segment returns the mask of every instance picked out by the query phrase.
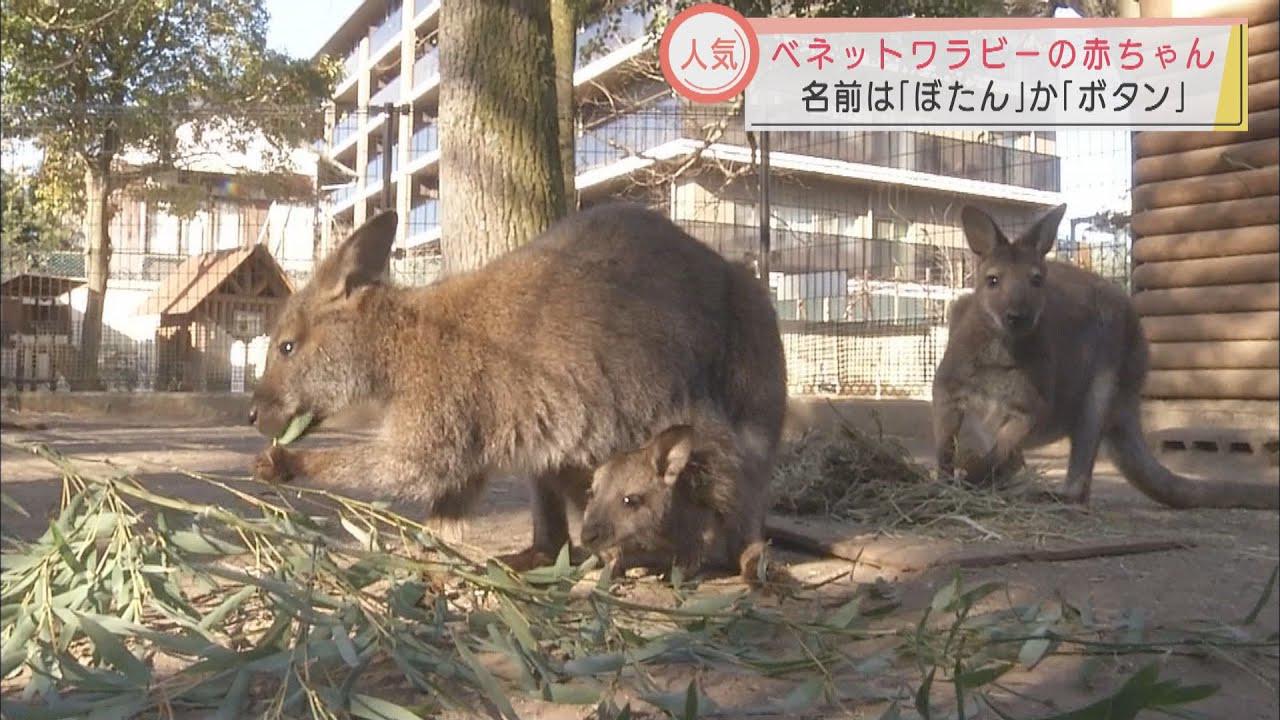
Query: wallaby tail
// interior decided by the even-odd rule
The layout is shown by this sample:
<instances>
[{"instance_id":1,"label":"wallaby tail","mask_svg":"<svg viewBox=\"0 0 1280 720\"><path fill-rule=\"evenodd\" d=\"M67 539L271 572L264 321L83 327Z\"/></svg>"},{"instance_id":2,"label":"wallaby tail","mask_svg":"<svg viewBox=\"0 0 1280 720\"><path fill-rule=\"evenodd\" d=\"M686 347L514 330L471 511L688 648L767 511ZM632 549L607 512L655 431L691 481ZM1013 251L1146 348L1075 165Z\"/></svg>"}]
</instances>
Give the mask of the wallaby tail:
<instances>
[{"instance_id":1,"label":"wallaby tail","mask_svg":"<svg viewBox=\"0 0 1280 720\"><path fill-rule=\"evenodd\" d=\"M1216 479L1196 480L1173 473L1158 462L1148 447L1143 435L1139 411L1133 403L1125 403L1116 416L1108 438L1112 460L1131 484L1152 499L1162 504L1179 509L1210 508L1280 509L1280 485L1274 485Z\"/></svg>"}]
</instances>

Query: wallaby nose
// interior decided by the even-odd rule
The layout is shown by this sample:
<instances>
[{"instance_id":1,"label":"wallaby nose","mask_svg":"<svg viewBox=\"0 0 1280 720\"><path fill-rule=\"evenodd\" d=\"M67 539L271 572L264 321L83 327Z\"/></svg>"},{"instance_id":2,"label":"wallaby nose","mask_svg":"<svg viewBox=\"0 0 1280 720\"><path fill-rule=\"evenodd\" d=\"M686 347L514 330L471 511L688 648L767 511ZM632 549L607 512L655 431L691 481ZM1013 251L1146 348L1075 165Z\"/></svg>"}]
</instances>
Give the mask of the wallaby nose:
<instances>
[{"instance_id":1,"label":"wallaby nose","mask_svg":"<svg viewBox=\"0 0 1280 720\"><path fill-rule=\"evenodd\" d=\"M253 425L256 423L258 416L258 411L255 405L251 407L248 414L248 424Z\"/></svg>"},{"instance_id":2,"label":"wallaby nose","mask_svg":"<svg viewBox=\"0 0 1280 720\"><path fill-rule=\"evenodd\" d=\"M1005 313L1006 321L1011 328L1021 328L1026 326L1031 316L1023 311L1016 310L1012 310Z\"/></svg>"},{"instance_id":3,"label":"wallaby nose","mask_svg":"<svg viewBox=\"0 0 1280 720\"><path fill-rule=\"evenodd\" d=\"M599 540L600 535L598 527L594 524L584 524L580 533L580 538L581 542L584 546L591 547Z\"/></svg>"}]
</instances>

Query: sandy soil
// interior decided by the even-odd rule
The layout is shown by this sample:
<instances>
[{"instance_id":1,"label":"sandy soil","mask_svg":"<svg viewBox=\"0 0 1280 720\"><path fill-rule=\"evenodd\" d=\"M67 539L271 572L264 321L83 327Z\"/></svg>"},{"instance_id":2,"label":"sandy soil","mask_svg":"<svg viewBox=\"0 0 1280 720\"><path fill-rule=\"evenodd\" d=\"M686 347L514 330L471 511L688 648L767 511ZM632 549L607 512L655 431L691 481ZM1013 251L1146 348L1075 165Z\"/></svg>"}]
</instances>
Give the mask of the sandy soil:
<instances>
[{"instance_id":1,"label":"sandy soil","mask_svg":"<svg viewBox=\"0 0 1280 720\"><path fill-rule=\"evenodd\" d=\"M1135 607L1146 612L1148 626L1181 626L1205 618L1242 618L1262 593L1262 586L1280 558L1279 518L1275 512L1217 511L1170 511L1159 507L1129 487L1107 462L1098 464L1093 505L1081 519L1081 535L1115 538L1174 538L1195 542L1192 549L1068 562L1023 562L965 572L966 582L997 580L1007 583L1012 600L1060 596L1077 606L1089 601L1099 617L1115 617ZM248 427L148 427L144 424L25 416L28 430L5 428L5 440L38 440L71 455L115 460L161 491L195 500L217 500L206 487L164 467L178 467L209 473L242 474L264 441ZM1169 657L1163 673L1188 683L1211 682L1221 685L1221 692L1193 708L1208 718L1261 719L1280 717L1276 691L1280 668L1273 658L1243 668L1222 659ZM1090 687L1080 682L1082 658L1058 655L1029 671L1006 676L1011 693L997 694L1017 717L1037 716L1083 704L1115 686L1115 678L1133 672L1143 661L1125 657L1106 661ZM6 447L0 455L0 479L5 493L31 511L26 519L6 507L0 514L5 534L31 537L41 532L58 498L59 482L51 467L41 459ZM494 552L518 550L528 539L527 488L520 481L494 481L478 515L463 531L463 540ZM910 573L887 564L880 568L861 566L823 590L836 601L856 584L884 579L900 595L907 617L917 617L940 585L951 580L954 571L948 567ZM702 686L729 717L747 715L785 687L756 677L699 672ZM983 550L970 539L960 542L936 531L926 536L904 536L867 541L868 550L888 556L908 545L915 557ZM851 563L778 553L797 578L817 580L848 572ZM877 717L884 703L866 699L789 717ZM520 701L516 709L525 717L587 717L587 709ZM1052 447L1029 458L1044 469L1050 483L1060 479L1066 466L1062 447ZM863 530L811 517L804 522L810 530L832 539L858 537ZM1275 468L1218 466L1210 469L1280 483ZM1280 605L1274 594L1257 623L1267 633L1280 629ZM694 670L664 667L658 678L681 690ZM1070 545L1088 537L1039 538L1041 546ZM342 442L351 436L326 432L306 443ZM914 452L927 453L922 442L907 442ZM637 704L640 718L653 709Z\"/></svg>"}]
</instances>

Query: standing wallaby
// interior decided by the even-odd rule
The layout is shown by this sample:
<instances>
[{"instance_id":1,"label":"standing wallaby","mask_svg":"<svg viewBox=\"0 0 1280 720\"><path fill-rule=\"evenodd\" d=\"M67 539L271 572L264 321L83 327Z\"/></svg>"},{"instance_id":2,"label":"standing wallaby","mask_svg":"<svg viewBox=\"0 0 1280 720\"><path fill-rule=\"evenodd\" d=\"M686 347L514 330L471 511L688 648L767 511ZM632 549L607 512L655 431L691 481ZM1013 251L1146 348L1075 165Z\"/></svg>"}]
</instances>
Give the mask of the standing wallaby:
<instances>
[{"instance_id":1,"label":"standing wallaby","mask_svg":"<svg viewBox=\"0 0 1280 720\"><path fill-rule=\"evenodd\" d=\"M622 568L635 566L665 569L675 565L691 576L705 566L735 569L749 584L757 581L764 544L764 523L769 504L769 473L748 472L731 427L712 412L702 412L689 423L673 424L637 450L618 454L595 471L581 532L582 544Z\"/></svg>"},{"instance_id":2,"label":"standing wallaby","mask_svg":"<svg viewBox=\"0 0 1280 720\"><path fill-rule=\"evenodd\" d=\"M970 478L986 477L1021 450L1069 437L1071 442L1064 499L1081 503L1088 502L1094 464L1101 440L1107 440L1113 461L1132 485L1156 501L1176 508L1213 507L1280 509L1280 487L1220 480L1200 482L1171 473L1155 459L1145 442L1141 426L1140 395L1147 370L1147 346L1137 314L1126 292L1115 284L1078 267L1047 259L1066 205L1051 210L1011 243L989 215L971 206L962 210L962 223L968 244L979 257L973 295L954 309L948 344L933 384L933 420L939 472L951 475L957 437L987 438L964 469Z\"/></svg>"},{"instance_id":3,"label":"standing wallaby","mask_svg":"<svg viewBox=\"0 0 1280 720\"><path fill-rule=\"evenodd\" d=\"M708 403L724 415L742 441L753 472L769 473L780 435L786 400L784 358L776 317L766 289L746 268L731 263L660 215L633 205L604 205L567 217L537 238L480 269L421 288L398 288L384 281L395 234L396 214L385 211L360 227L320 264L310 282L286 301L272 333L273 350L255 392L250 418L264 435L276 436L296 417L310 413L314 425L353 403L371 401L385 407L385 418L374 440L334 449L266 448L255 463L255 476L274 482L304 476L331 487L361 487L389 497L423 501L433 517L456 518L467 514L491 475L511 474L534 478L533 544L508 562L522 568L550 560L568 540L566 499L585 495L592 468L660 433L666 420L697 403Z\"/></svg>"}]
</instances>

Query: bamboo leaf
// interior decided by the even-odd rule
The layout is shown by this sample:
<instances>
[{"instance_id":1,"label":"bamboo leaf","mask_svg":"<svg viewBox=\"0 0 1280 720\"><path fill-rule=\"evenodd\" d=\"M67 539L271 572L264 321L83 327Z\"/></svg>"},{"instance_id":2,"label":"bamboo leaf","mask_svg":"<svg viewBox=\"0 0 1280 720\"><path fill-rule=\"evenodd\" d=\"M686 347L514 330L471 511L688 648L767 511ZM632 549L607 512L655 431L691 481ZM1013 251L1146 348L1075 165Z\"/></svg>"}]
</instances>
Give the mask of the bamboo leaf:
<instances>
[{"instance_id":1,"label":"bamboo leaf","mask_svg":"<svg viewBox=\"0 0 1280 720\"><path fill-rule=\"evenodd\" d=\"M78 618L78 624L93 643L96 651L107 664L119 671L140 687L147 687L151 678L151 673L148 667L131 652L121 640L94 620L81 614Z\"/></svg>"},{"instance_id":2,"label":"bamboo leaf","mask_svg":"<svg viewBox=\"0 0 1280 720\"><path fill-rule=\"evenodd\" d=\"M1046 637L1040 637L1027 640L1023 643L1019 652L1018 660L1025 668L1030 669L1036 667L1051 647L1051 640Z\"/></svg>"},{"instance_id":3,"label":"bamboo leaf","mask_svg":"<svg viewBox=\"0 0 1280 720\"><path fill-rule=\"evenodd\" d=\"M1277 565L1272 571L1269 577L1262 593L1258 600L1244 619L1242 625L1250 625L1254 623L1259 615L1270 599L1280 577L1280 565Z\"/></svg>"},{"instance_id":4,"label":"bamboo leaf","mask_svg":"<svg viewBox=\"0 0 1280 720\"><path fill-rule=\"evenodd\" d=\"M235 674L231 685L211 720L233 720L242 716L242 712L248 701L248 695L251 685L251 675L246 669L242 669Z\"/></svg>"},{"instance_id":5,"label":"bamboo leaf","mask_svg":"<svg viewBox=\"0 0 1280 720\"><path fill-rule=\"evenodd\" d=\"M354 668L360 665L360 661L357 651L344 625L339 622L331 630L331 634L340 656L348 665Z\"/></svg>"},{"instance_id":6,"label":"bamboo leaf","mask_svg":"<svg viewBox=\"0 0 1280 720\"><path fill-rule=\"evenodd\" d=\"M0 504L27 518L31 517L28 511L10 496L6 493L0 491Z\"/></svg>"},{"instance_id":7,"label":"bamboo leaf","mask_svg":"<svg viewBox=\"0 0 1280 720\"><path fill-rule=\"evenodd\" d=\"M572 705L591 705L600 701L601 689L579 683L549 683L547 687L547 694L551 702L559 704Z\"/></svg>"},{"instance_id":8,"label":"bamboo leaf","mask_svg":"<svg viewBox=\"0 0 1280 720\"><path fill-rule=\"evenodd\" d=\"M936 592L930 604L930 609L935 612L943 612L949 609L952 605L959 592L959 578L957 575L952 581L947 583Z\"/></svg>"},{"instance_id":9,"label":"bamboo leaf","mask_svg":"<svg viewBox=\"0 0 1280 720\"><path fill-rule=\"evenodd\" d=\"M362 694L352 694L351 699L350 712L352 716L366 720L422 720L421 716L399 705L389 701Z\"/></svg>"},{"instance_id":10,"label":"bamboo leaf","mask_svg":"<svg viewBox=\"0 0 1280 720\"><path fill-rule=\"evenodd\" d=\"M485 694L503 716L513 720L518 720L518 716L503 692L496 679L465 645L463 641L455 637L454 642L456 648L464 661L472 671Z\"/></svg>"},{"instance_id":11,"label":"bamboo leaf","mask_svg":"<svg viewBox=\"0 0 1280 720\"><path fill-rule=\"evenodd\" d=\"M932 683L934 679L936 668L931 668L926 675L920 687L917 691L914 698L915 706L921 717L927 720L931 719L930 708L930 695Z\"/></svg>"},{"instance_id":12,"label":"bamboo leaf","mask_svg":"<svg viewBox=\"0 0 1280 720\"><path fill-rule=\"evenodd\" d=\"M982 667L964 672L956 676L955 680L957 684L966 689L974 689L992 682L1005 674L1015 666L1011 663L1000 663Z\"/></svg>"}]
</instances>

